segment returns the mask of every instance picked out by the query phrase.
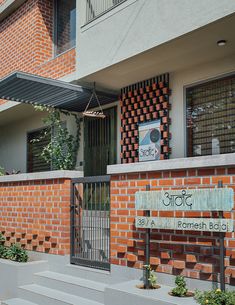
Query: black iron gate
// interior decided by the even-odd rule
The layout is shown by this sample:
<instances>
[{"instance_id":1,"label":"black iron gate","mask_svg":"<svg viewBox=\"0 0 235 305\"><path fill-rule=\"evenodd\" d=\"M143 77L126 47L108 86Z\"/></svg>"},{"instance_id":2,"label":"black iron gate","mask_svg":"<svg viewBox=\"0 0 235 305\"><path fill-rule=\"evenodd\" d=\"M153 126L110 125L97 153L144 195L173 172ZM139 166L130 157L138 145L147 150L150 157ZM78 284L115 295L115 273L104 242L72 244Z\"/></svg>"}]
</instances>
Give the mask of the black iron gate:
<instances>
[{"instance_id":1,"label":"black iron gate","mask_svg":"<svg viewBox=\"0 0 235 305\"><path fill-rule=\"evenodd\" d=\"M110 176L95 176L93 177L86 177L72 180L71 201L71 263L74 264L100 269L110 270L110 265L109 261L110 255Z\"/></svg>"}]
</instances>

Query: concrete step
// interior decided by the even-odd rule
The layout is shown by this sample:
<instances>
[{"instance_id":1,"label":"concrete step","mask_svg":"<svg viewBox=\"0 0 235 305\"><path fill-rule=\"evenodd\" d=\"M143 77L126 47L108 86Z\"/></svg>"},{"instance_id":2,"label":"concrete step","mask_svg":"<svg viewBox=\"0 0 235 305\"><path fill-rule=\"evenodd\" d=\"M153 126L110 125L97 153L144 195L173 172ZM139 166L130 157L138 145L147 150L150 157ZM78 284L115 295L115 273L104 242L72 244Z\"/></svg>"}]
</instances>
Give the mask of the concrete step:
<instances>
[{"instance_id":1,"label":"concrete step","mask_svg":"<svg viewBox=\"0 0 235 305\"><path fill-rule=\"evenodd\" d=\"M120 305L120 299L122 304L149 305L197 305L197 303L193 297L187 297L183 298L170 296L168 293L173 287L166 286L162 285L160 289L146 290L137 288L136 285L141 283L138 281L130 281L112 285L108 286L105 292L105 305Z\"/></svg>"},{"instance_id":2,"label":"concrete step","mask_svg":"<svg viewBox=\"0 0 235 305\"><path fill-rule=\"evenodd\" d=\"M33 285L27 285L19 287L19 297L28 301L32 301L36 303L38 305L103 305L99 302L97 302L76 296L68 293L62 292L58 290L49 288L35 284L31 284Z\"/></svg>"},{"instance_id":3,"label":"concrete step","mask_svg":"<svg viewBox=\"0 0 235 305\"><path fill-rule=\"evenodd\" d=\"M35 274L35 284L37 284L49 288L56 289L62 292L64 292L99 302L104 303L104 290L107 285L103 283L93 281L78 277L50 271L40 272Z\"/></svg>"},{"instance_id":4,"label":"concrete step","mask_svg":"<svg viewBox=\"0 0 235 305\"><path fill-rule=\"evenodd\" d=\"M1 305L38 305L36 304L31 302L18 298L12 298L14 299L10 299L8 300L2 301Z\"/></svg>"},{"instance_id":5,"label":"concrete step","mask_svg":"<svg viewBox=\"0 0 235 305\"><path fill-rule=\"evenodd\" d=\"M58 270L57 272L59 272L69 275L82 278L96 282L98 282L106 284L110 284L111 280L111 275L109 271L102 270L91 268L75 265L71 264L67 264L61 271Z\"/></svg>"}]
</instances>

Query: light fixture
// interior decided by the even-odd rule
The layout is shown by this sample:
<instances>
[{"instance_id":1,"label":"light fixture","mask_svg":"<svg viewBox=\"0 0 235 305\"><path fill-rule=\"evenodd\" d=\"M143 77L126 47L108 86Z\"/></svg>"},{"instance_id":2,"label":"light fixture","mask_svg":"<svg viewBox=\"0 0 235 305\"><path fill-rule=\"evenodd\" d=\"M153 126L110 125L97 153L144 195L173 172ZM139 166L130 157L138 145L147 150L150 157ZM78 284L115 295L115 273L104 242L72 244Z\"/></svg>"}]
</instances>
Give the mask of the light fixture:
<instances>
[{"instance_id":1,"label":"light fixture","mask_svg":"<svg viewBox=\"0 0 235 305\"><path fill-rule=\"evenodd\" d=\"M218 46L225 46L227 42L226 40L218 40L217 43Z\"/></svg>"}]
</instances>

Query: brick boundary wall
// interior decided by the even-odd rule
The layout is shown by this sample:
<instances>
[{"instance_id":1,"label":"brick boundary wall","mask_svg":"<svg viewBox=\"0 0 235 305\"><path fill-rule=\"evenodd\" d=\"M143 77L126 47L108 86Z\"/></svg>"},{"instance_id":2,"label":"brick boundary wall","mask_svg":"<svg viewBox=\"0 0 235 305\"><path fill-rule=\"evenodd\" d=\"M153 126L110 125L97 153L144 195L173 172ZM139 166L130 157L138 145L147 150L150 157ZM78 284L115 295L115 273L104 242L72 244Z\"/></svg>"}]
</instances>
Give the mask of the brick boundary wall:
<instances>
[{"instance_id":1,"label":"brick boundary wall","mask_svg":"<svg viewBox=\"0 0 235 305\"><path fill-rule=\"evenodd\" d=\"M17 182L0 182L0 232L2 232L6 239L5 245L8 246L15 242L20 243L25 249L53 254L65 255L70 253L70 190L71 180L62 178L60 179L40 180L36 180Z\"/></svg>"},{"instance_id":2,"label":"brick boundary wall","mask_svg":"<svg viewBox=\"0 0 235 305\"><path fill-rule=\"evenodd\" d=\"M135 192L145 190L145 185L150 184L152 190L211 188L216 187L219 180L223 181L224 187L232 187L235 191L235 168L218 168L214 169L208 168L208 169L169 171L164 171L144 173L112 175L111 180L111 263L114 264L138 268L142 268L145 260L145 229L135 229L135 216L144 216L144 211L135 211ZM218 281L219 263L219 242L218 233L185 231L159 230L152 230L151 237L151 265L155 271L176 275L181 274L187 277L204 280ZM235 233L227 233L225 237L226 256L225 260L226 272L226 284L235 285ZM217 213L213 212L189 212L153 211L151 216L170 217L217 217ZM234 210L232 213L225 212L223 217L234 218Z\"/></svg>"}]
</instances>

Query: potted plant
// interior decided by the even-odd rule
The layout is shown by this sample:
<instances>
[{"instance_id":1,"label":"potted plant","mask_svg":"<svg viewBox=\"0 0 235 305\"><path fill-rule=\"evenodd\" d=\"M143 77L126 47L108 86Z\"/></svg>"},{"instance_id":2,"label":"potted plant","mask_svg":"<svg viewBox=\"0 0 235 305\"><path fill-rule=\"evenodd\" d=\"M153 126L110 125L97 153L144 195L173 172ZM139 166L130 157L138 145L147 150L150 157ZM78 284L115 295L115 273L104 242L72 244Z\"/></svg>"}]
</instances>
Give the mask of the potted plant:
<instances>
[{"instance_id":1,"label":"potted plant","mask_svg":"<svg viewBox=\"0 0 235 305\"><path fill-rule=\"evenodd\" d=\"M144 279L144 283L136 286L138 287L136 288L145 289L157 289L161 287L161 286L157 284L157 278L152 269L150 265L145 265L143 266L145 271ZM148 276L146 279L146 275ZM145 282L149 281L148 282L148 283Z\"/></svg>"},{"instance_id":2,"label":"potted plant","mask_svg":"<svg viewBox=\"0 0 235 305\"><path fill-rule=\"evenodd\" d=\"M176 287L172 289L169 293L171 296L180 297L190 297L194 296L194 293L189 291L188 291L186 283L184 276L178 275L175 280Z\"/></svg>"}]
</instances>

